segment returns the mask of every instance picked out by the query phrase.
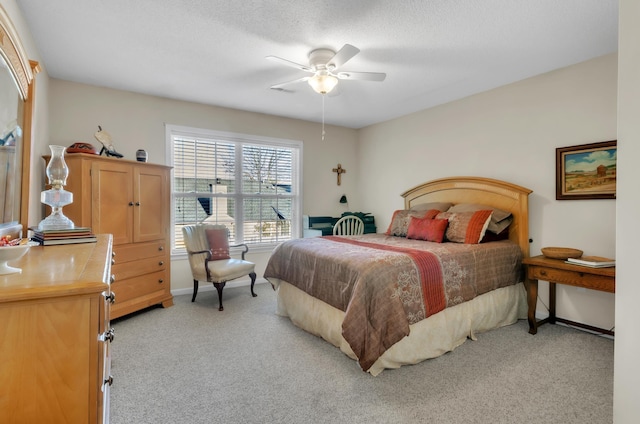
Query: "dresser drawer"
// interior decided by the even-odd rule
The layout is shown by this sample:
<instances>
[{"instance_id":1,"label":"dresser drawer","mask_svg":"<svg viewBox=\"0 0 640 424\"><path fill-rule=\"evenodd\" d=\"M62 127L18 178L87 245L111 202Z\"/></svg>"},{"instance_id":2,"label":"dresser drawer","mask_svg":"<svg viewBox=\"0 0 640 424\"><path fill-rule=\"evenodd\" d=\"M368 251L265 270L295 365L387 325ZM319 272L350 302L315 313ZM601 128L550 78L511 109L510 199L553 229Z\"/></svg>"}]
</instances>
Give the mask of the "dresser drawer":
<instances>
[{"instance_id":1,"label":"dresser drawer","mask_svg":"<svg viewBox=\"0 0 640 424\"><path fill-rule=\"evenodd\" d=\"M582 272L548 268L529 265L528 270L528 277L532 279L554 282L608 292L615 292L615 278L598 275L590 274L586 271Z\"/></svg>"},{"instance_id":2,"label":"dresser drawer","mask_svg":"<svg viewBox=\"0 0 640 424\"><path fill-rule=\"evenodd\" d=\"M154 241L156 242L139 243L114 246L114 259L116 264L121 263L136 261L143 259L161 256L168 256L167 247L165 241Z\"/></svg>"},{"instance_id":3,"label":"dresser drawer","mask_svg":"<svg viewBox=\"0 0 640 424\"><path fill-rule=\"evenodd\" d=\"M157 290L164 291L168 282L166 270L127 279L118 279L117 276L115 282L111 284L111 291L115 293L115 297L116 301L114 305L144 295Z\"/></svg>"},{"instance_id":4,"label":"dresser drawer","mask_svg":"<svg viewBox=\"0 0 640 424\"><path fill-rule=\"evenodd\" d=\"M147 274L154 272L163 271L167 269L167 259L163 256L146 259L144 259L134 262L130 262L120 263L116 260L114 265L112 267L112 273L115 277L116 281L128 279L130 278Z\"/></svg>"}]
</instances>

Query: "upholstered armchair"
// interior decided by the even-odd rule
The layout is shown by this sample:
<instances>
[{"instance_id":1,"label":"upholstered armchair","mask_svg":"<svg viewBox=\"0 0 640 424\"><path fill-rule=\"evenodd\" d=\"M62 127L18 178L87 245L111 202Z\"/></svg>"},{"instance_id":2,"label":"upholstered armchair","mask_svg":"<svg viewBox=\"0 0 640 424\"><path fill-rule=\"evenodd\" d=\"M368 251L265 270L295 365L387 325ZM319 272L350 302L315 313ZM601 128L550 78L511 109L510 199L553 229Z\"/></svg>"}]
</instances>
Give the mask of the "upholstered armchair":
<instances>
[{"instance_id":1,"label":"upholstered armchair","mask_svg":"<svg viewBox=\"0 0 640 424\"><path fill-rule=\"evenodd\" d=\"M219 301L219 311L223 311L222 295L226 282L248 275L251 279L251 293L253 297L257 296L254 292L254 286L256 278L255 264L245 260L245 255L249 250L247 244L229 245L229 236L228 229L223 225L200 224L182 227L182 231L194 282L192 301L194 303L198 291L199 281L205 281L212 282L218 293ZM241 255L242 259L234 259L229 256L229 247L243 247Z\"/></svg>"}]
</instances>

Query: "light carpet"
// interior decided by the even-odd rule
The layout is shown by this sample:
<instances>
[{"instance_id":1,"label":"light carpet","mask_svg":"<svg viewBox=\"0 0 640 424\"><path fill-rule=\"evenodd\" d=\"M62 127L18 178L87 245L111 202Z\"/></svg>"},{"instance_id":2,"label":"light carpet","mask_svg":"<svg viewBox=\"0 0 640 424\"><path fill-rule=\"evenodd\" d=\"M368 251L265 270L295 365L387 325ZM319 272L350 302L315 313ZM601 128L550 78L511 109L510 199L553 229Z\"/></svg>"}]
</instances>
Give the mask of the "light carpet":
<instances>
[{"instance_id":1,"label":"light carpet","mask_svg":"<svg viewBox=\"0 0 640 424\"><path fill-rule=\"evenodd\" d=\"M111 424L176 423L444 423L521 423L606 424L612 422L614 344L612 340L560 325L542 325L535 336L528 334L526 321L478 335L478 341L468 340L454 351L419 364L385 371L376 378L360 370L357 363L326 342L295 327L288 319L275 315L275 293L267 283L255 286L258 297L251 298L248 287L227 287L224 292L224 311L219 313L216 291L200 292L195 303L190 302L191 295L175 296L175 306L166 309L153 308L112 321L116 338L112 346Z\"/></svg>"}]
</instances>

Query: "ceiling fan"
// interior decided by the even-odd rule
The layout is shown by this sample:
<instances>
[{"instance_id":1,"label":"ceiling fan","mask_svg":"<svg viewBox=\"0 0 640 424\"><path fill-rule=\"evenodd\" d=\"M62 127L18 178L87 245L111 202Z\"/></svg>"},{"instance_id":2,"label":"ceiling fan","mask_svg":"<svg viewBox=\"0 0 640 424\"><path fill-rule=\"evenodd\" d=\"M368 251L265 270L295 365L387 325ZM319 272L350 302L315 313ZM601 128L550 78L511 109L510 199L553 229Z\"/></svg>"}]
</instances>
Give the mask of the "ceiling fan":
<instances>
[{"instance_id":1,"label":"ceiling fan","mask_svg":"<svg viewBox=\"0 0 640 424\"><path fill-rule=\"evenodd\" d=\"M330 49L325 48L321 48L313 50L309 53L309 65L303 65L275 56L268 56L265 58L273 61L311 73L313 75L282 83L271 86L270 88L276 90L284 90L284 87L290 84L306 81L317 93L326 94L330 92L337 84L339 79L346 80L383 81L386 77L386 73L365 72L338 71L339 68L361 51L354 46L346 43L341 49L336 52Z\"/></svg>"}]
</instances>

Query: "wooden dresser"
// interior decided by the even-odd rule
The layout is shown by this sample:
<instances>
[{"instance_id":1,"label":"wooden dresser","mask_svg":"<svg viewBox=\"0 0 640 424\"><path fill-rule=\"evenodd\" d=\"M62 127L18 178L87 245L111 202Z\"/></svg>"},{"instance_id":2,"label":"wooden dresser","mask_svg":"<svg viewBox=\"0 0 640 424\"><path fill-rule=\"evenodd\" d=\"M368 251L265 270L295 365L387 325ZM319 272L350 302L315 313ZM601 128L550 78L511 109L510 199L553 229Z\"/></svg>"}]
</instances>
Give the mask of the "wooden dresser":
<instances>
[{"instance_id":1,"label":"wooden dresser","mask_svg":"<svg viewBox=\"0 0 640 424\"><path fill-rule=\"evenodd\" d=\"M107 423L109 415L110 365L110 343L114 337L109 325L111 248L112 242L110 235L99 235L97 243L74 244L58 246L32 247L24 257L9 264L22 269L22 273L0 275L0 422L5 423Z\"/></svg>"},{"instance_id":2,"label":"wooden dresser","mask_svg":"<svg viewBox=\"0 0 640 424\"><path fill-rule=\"evenodd\" d=\"M65 189L73 193L74 201L62 210L77 226L91 227L94 233L113 234L114 260L112 270L114 277L112 287L116 300L111 310L111 317L115 318L157 304L167 307L173 305L170 281L170 167L159 165L81 153L65 154L65 161L70 169Z\"/></svg>"}]
</instances>

